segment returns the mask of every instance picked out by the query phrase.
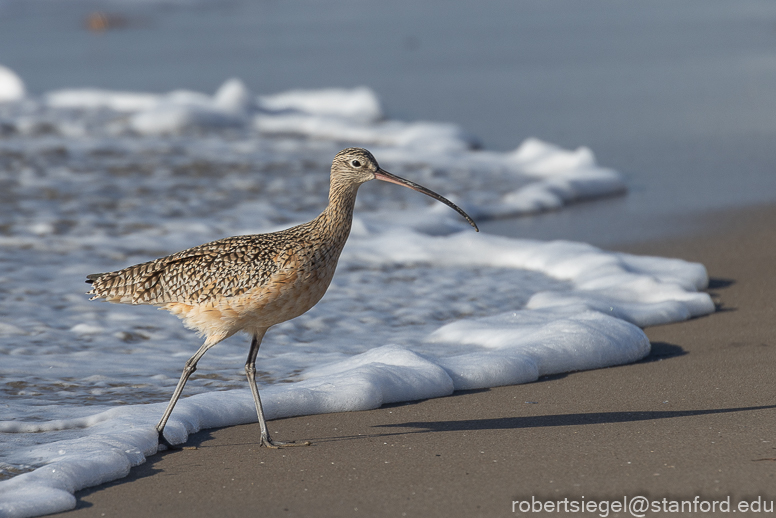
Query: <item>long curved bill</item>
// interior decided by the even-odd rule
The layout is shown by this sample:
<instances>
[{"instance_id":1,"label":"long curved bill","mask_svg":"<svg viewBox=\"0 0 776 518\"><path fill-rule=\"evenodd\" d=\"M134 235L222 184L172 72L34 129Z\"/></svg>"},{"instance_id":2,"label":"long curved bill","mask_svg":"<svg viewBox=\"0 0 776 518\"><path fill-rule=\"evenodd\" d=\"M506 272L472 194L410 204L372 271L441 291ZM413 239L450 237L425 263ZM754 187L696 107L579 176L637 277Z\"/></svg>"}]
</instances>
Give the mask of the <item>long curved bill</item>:
<instances>
[{"instance_id":1,"label":"long curved bill","mask_svg":"<svg viewBox=\"0 0 776 518\"><path fill-rule=\"evenodd\" d=\"M460 208L449 200L438 194L420 185L392 174L379 168L374 174L375 175L375 179L404 186L422 193L443 203L455 210L465 218L478 233L479 229L473 219Z\"/></svg>"}]
</instances>

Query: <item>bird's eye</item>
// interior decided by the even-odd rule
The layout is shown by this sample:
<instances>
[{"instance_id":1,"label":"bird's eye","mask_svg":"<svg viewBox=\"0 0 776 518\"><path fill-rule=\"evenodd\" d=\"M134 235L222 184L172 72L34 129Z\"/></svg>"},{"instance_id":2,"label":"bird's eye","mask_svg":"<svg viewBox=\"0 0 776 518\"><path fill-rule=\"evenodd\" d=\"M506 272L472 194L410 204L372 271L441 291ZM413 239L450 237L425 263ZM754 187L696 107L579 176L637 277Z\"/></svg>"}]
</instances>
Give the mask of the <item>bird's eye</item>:
<instances>
[{"instance_id":1,"label":"bird's eye","mask_svg":"<svg viewBox=\"0 0 776 518\"><path fill-rule=\"evenodd\" d=\"M361 167L362 164L361 163L359 160L353 160L352 159L351 164L354 168L358 168Z\"/></svg>"}]
</instances>

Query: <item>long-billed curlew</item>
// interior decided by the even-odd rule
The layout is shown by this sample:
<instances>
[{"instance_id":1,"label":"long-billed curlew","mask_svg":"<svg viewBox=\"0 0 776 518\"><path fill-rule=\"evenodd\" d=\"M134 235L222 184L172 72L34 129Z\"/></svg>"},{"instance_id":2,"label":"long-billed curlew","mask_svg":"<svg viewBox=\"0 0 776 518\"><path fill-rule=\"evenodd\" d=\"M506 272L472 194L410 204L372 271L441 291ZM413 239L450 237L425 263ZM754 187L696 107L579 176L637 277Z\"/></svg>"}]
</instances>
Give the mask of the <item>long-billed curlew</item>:
<instances>
[{"instance_id":1,"label":"long-billed curlew","mask_svg":"<svg viewBox=\"0 0 776 518\"><path fill-rule=\"evenodd\" d=\"M405 186L437 199L459 212L478 231L476 224L464 211L448 200L426 188L382 170L370 151L358 148L348 148L336 154L331 167L329 204L319 216L310 222L274 233L231 237L188 249L172 255L113 272L88 275L87 282L93 285L88 294L115 303L156 305L180 317L186 327L196 330L206 341L187 362L167 408L156 427L160 443L172 448L162 432L188 379L195 371L199 360L213 346L241 330L253 335L245 369L253 395L261 431L260 445L274 447L298 444L273 442L268 431L255 378L255 363L262 338L270 327L301 315L314 306L322 297L330 284L341 252L349 235L357 191L361 184L376 179Z\"/></svg>"}]
</instances>

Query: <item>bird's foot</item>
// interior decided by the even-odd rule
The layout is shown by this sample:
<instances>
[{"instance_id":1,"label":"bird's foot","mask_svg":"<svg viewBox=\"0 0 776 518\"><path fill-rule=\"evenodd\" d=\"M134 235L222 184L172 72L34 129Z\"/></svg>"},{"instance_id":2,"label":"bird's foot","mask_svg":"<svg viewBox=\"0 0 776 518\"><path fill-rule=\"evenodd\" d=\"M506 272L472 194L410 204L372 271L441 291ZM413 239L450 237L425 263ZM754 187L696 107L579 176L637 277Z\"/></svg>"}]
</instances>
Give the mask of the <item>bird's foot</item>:
<instances>
[{"instance_id":1,"label":"bird's foot","mask_svg":"<svg viewBox=\"0 0 776 518\"><path fill-rule=\"evenodd\" d=\"M288 447L303 446L310 446L312 442L306 441L298 443L294 441L284 442L278 441L274 441L268 436L263 436L262 434L260 445L269 448L276 449Z\"/></svg>"},{"instance_id":2,"label":"bird's foot","mask_svg":"<svg viewBox=\"0 0 776 518\"><path fill-rule=\"evenodd\" d=\"M169 442L164 436L162 431L158 431L158 441L160 446L165 446L167 450L181 450L184 448L179 445L174 445Z\"/></svg>"}]
</instances>

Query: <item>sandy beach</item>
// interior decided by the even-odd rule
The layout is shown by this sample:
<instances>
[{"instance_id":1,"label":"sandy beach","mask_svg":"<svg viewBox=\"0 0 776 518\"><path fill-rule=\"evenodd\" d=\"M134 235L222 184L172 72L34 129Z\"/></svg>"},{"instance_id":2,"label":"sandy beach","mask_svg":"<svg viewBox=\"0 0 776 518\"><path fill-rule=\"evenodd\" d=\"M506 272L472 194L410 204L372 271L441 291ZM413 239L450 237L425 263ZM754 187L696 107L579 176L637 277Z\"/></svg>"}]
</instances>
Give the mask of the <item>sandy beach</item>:
<instances>
[{"instance_id":1,"label":"sandy beach","mask_svg":"<svg viewBox=\"0 0 776 518\"><path fill-rule=\"evenodd\" d=\"M544 378L535 383L454 394L450 397L388 406L372 411L291 418L270 422L270 429L279 440L312 440L313 446L272 451L256 447L257 425L203 431L189 438L188 449L157 454L131 472L127 478L76 493L78 506L66 516L241 516L254 513L269 516L505 516L513 513L513 500L620 500L641 495L651 499L725 501L772 499L776 466L776 440L772 432L776 399L771 370L776 357L772 339L774 274L776 207L766 206L711 215L705 230L692 236L623 247L623 251L700 261L707 267L718 312L705 318L646 329L653 346L650 356L635 364Z\"/></svg>"}]
</instances>

